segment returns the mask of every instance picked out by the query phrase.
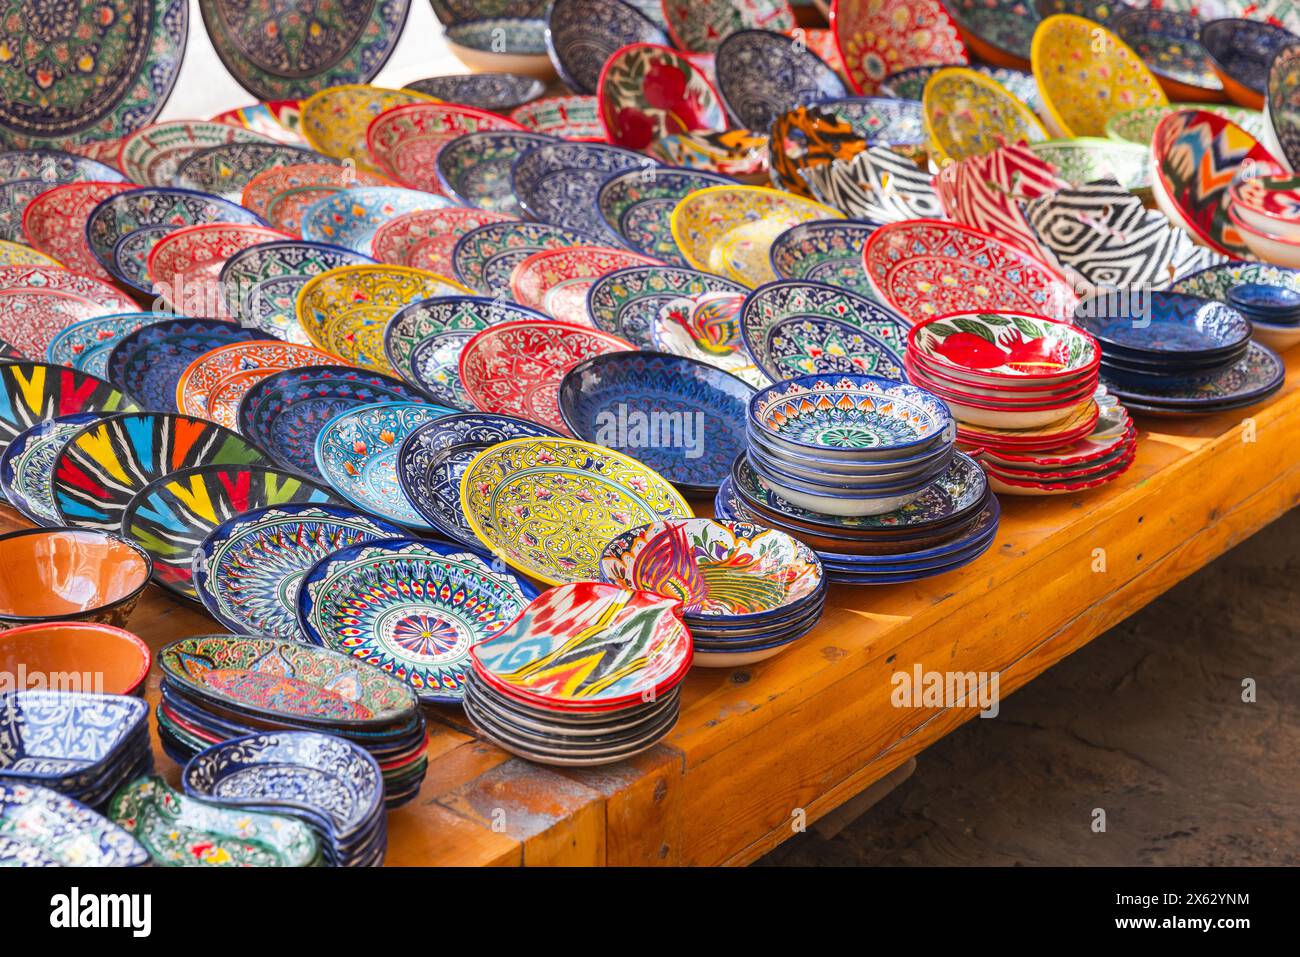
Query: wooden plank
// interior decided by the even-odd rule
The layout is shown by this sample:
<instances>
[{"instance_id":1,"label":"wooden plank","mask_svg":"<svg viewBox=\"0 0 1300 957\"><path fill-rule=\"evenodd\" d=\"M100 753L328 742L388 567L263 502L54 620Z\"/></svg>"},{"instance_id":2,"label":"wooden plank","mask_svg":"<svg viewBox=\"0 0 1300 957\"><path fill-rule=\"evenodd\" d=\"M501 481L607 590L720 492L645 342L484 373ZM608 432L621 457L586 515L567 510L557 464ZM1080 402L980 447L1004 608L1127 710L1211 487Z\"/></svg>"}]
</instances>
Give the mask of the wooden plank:
<instances>
[{"instance_id":1,"label":"wooden plank","mask_svg":"<svg viewBox=\"0 0 1300 957\"><path fill-rule=\"evenodd\" d=\"M681 863L682 754L667 747L660 746L620 763L597 768L560 770L563 774L600 793L605 801L606 836L606 865L611 866L674 866Z\"/></svg>"}]
</instances>

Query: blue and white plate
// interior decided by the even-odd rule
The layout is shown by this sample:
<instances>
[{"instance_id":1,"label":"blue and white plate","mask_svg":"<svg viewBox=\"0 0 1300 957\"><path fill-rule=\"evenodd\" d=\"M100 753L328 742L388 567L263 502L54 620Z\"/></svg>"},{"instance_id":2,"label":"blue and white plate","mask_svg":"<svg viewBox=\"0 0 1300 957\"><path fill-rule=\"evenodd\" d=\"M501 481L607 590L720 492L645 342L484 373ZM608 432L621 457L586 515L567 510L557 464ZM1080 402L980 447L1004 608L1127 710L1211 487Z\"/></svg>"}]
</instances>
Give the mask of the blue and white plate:
<instances>
[{"instance_id":1,"label":"blue and white plate","mask_svg":"<svg viewBox=\"0 0 1300 957\"><path fill-rule=\"evenodd\" d=\"M438 152L435 163L439 183L448 196L465 205L517 216L524 216L511 186L510 171L513 164L520 156L540 146L560 142L554 137L535 132L480 131L461 136L445 144Z\"/></svg>"},{"instance_id":2,"label":"blue and white plate","mask_svg":"<svg viewBox=\"0 0 1300 957\"><path fill-rule=\"evenodd\" d=\"M445 208L454 204L447 198L420 191L389 187L354 187L336 192L312 205L304 212L300 226L301 237L307 241L345 247L366 256L371 256L371 241L378 228L397 216L414 211Z\"/></svg>"},{"instance_id":3,"label":"blue and white plate","mask_svg":"<svg viewBox=\"0 0 1300 957\"><path fill-rule=\"evenodd\" d=\"M108 357L117 343L130 334L147 325L182 318L172 313L143 312L110 315L81 320L70 325L56 334L47 346L46 360L52 363L63 365L101 377L106 379Z\"/></svg>"},{"instance_id":4,"label":"blue and white plate","mask_svg":"<svg viewBox=\"0 0 1300 957\"><path fill-rule=\"evenodd\" d=\"M633 6L618 0L555 0L547 14L546 47L560 79L575 93L592 94L596 93L602 69L613 53L627 45L644 43L671 46L665 31Z\"/></svg>"},{"instance_id":5,"label":"blue and white plate","mask_svg":"<svg viewBox=\"0 0 1300 957\"><path fill-rule=\"evenodd\" d=\"M657 165L655 161L641 154L608 144L582 143L544 144L513 161L510 176L512 190L526 214L536 220L567 228L607 245L622 246L622 239L606 225L596 204L596 196L600 186L611 173L634 169L653 170Z\"/></svg>"},{"instance_id":6,"label":"blue and white plate","mask_svg":"<svg viewBox=\"0 0 1300 957\"><path fill-rule=\"evenodd\" d=\"M632 169L613 173L601 185L596 196L596 206L605 225L619 236L627 247L637 252L682 266L689 266L672 236L670 223L672 211L680 200L695 190L721 185L734 185L737 180L721 174L683 167L663 166L650 169Z\"/></svg>"},{"instance_id":7,"label":"blue and white plate","mask_svg":"<svg viewBox=\"0 0 1300 957\"><path fill-rule=\"evenodd\" d=\"M826 283L846 289L873 301L876 297L863 266L863 248L868 237L878 228L878 224L862 220L826 220L798 224L781 234L773 241L769 255L772 268L778 278Z\"/></svg>"},{"instance_id":8,"label":"blue and white plate","mask_svg":"<svg viewBox=\"0 0 1300 957\"><path fill-rule=\"evenodd\" d=\"M100 417L97 412L84 412L45 420L15 436L0 456L0 489L10 504L30 520L41 526L59 526L64 524L56 508L50 483L58 453L67 442L86 425Z\"/></svg>"},{"instance_id":9,"label":"blue and white plate","mask_svg":"<svg viewBox=\"0 0 1300 957\"><path fill-rule=\"evenodd\" d=\"M716 50L714 70L717 88L729 118L740 128L767 131L777 116L798 106L805 106L846 96L848 92L840 76L804 44L784 34L756 29L737 31L726 36Z\"/></svg>"},{"instance_id":10,"label":"blue and white plate","mask_svg":"<svg viewBox=\"0 0 1300 957\"><path fill-rule=\"evenodd\" d=\"M149 854L131 835L117 825L78 802L47 788L18 783L0 782L0 866L138 867L149 863Z\"/></svg>"},{"instance_id":11,"label":"blue and white plate","mask_svg":"<svg viewBox=\"0 0 1300 957\"><path fill-rule=\"evenodd\" d=\"M591 238L575 231L546 223L518 222L511 221L484 225L468 232L458 240L452 252L453 267L458 281L485 295L500 296L507 299L511 296L510 279L515 267L534 252L590 244Z\"/></svg>"},{"instance_id":12,"label":"blue and white plate","mask_svg":"<svg viewBox=\"0 0 1300 957\"><path fill-rule=\"evenodd\" d=\"M508 73L471 73L465 74L436 76L410 82L404 87L448 103L459 104L496 112L506 112L539 98L545 93L545 85L534 77Z\"/></svg>"}]
</instances>

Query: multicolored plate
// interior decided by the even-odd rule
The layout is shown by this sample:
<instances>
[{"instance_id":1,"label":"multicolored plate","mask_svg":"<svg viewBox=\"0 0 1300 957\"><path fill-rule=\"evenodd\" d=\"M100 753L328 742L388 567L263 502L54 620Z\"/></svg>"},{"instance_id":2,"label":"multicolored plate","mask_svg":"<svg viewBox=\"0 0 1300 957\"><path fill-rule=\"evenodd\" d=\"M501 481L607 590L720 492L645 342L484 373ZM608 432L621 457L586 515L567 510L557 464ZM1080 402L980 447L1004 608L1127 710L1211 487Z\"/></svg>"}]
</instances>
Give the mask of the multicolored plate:
<instances>
[{"instance_id":1,"label":"multicolored plate","mask_svg":"<svg viewBox=\"0 0 1300 957\"><path fill-rule=\"evenodd\" d=\"M892 0L887 5L878 0L835 0L831 7L830 24L849 82L858 93L871 96L888 76L913 67L931 65L965 65L969 60L966 46L951 17L940 0Z\"/></svg>"},{"instance_id":2,"label":"multicolored plate","mask_svg":"<svg viewBox=\"0 0 1300 957\"><path fill-rule=\"evenodd\" d=\"M466 134L482 131L524 131L521 125L496 113L452 103L417 103L392 108L377 116L370 124L366 133L367 148L374 163L389 176L408 187L428 192L440 192L435 163L438 153L444 145Z\"/></svg>"},{"instance_id":3,"label":"multicolored plate","mask_svg":"<svg viewBox=\"0 0 1300 957\"><path fill-rule=\"evenodd\" d=\"M395 217L412 211L444 208L453 205L447 198L420 191L386 187L351 187L336 192L319 200L303 212L298 228L303 239L348 248L367 256L371 255L371 241L377 229Z\"/></svg>"},{"instance_id":4,"label":"multicolored plate","mask_svg":"<svg viewBox=\"0 0 1300 957\"><path fill-rule=\"evenodd\" d=\"M300 234L302 218L310 207L341 190L356 187L383 187L392 185L388 178L341 164L317 162L270 169L255 176L243 190L240 203L277 228L294 235Z\"/></svg>"},{"instance_id":5,"label":"multicolored plate","mask_svg":"<svg viewBox=\"0 0 1300 957\"><path fill-rule=\"evenodd\" d=\"M733 124L742 128L768 130L776 116L799 106L847 96L849 91L840 76L809 47L806 35L796 39L790 36L765 30L743 30L729 34L718 47L715 63L716 86L724 107Z\"/></svg>"},{"instance_id":6,"label":"multicolored plate","mask_svg":"<svg viewBox=\"0 0 1300 957\"><path fill-rule=\"evenodd\" d=\"M520 304L561 321L577 325L592 326L586 307L587 294L593 283L602 276L624 268L659 265L656 259L619 248L584 245L543 251L532 254L516 266L511 275L510 286L514 299Z\"/></svg>"},{"instance_id":7,"label":"multicolored plate","mask_svg":"<svg viewBox=\"0 0 1300 957\"><path fill-rule=\"evenodd\" d=\"M0 240L23 241L22 217L27 206L37 197L58 185L76 182L120 182L123 178L119 170L94 160L53 149L27 149L0 152Z\"/></svg>"},{"instance_id":8,"label":"multicolored plate","mask_svg":"<svg viewBox=\"0 0 1300 957\"><path fill-rule=\"evenodd\" d=\"M419 102L432 102L432 98L410 90L397 90L365 85L343 84L321 89L302 102L302 133L310 145L319 152L338 159L351 159L357 169L372 172L380 172L372 164L366 146L365 132L375 117L394 107Z\"/></svg>"},{"instance_id":9,"label":"multicolored plate","mask_svg":"<svg viewBox=\"0 0 1300 957\"><path fill-rule=\"evenodd\" d=\"M337 358L316 348L272 339L232 343L211 349L197 357L185 368L175 386L176 402L180 413L210 420L231 429L238 429L238 407L242 398L256 382L278 371L304 367L337 364Z\"/></svg>"},{"instance_id":10,"label":"multicolored plate","mask_svg":"<svg viewBox=\"0 0 1300 957\"><path fill-rule=\"evenodd\" d=\"M695 53L713 53L727 36L742 30L764 30L780 33L790 33L797 25L791 5L785 0L676 0L662 0L662 12L669 32L675 44L683 50Z\"/></svg>"},{"instance_id":11,"label":"multicolored plate","mask_svg":"<svg viewBox=\"0 0 1300 957\"><path fill-rule=\"evenodd\" d=\"M220 273L226 261L237 252L264 243L292 238L285 233L262 225L213 223L184 227L164 235L153 247L146 260L146 272L160 300L178 314L229 319L220 284Z\"/></svg>"},{"instance_id":12,"label":"multicolored plate","mask_svg":"<svg viewBox=\"0 0 1300 957\"><path fill-rule=\"evenodd\" d=\"M643 150L664 135L695 131L723 131L728 125L720 96L706 75L686 56L665 46L639 43L620 48L611 55L602 69L597 93L602 121L609 142L634 150Z\"/></svg>"},{"instance_id":13,"label":"multicolored plate","mask_svg":"<svg viewBox=\"0 0 1300 957\"><path fill-rule=\"evenodd\" d=\"M312 163L325 162L327 158L308 149L277 143L254 142L250 143L237 142L204 149L188 157L180 163L169 185L205 192L238 203L246 186L258 175L268 170Z\"/></svg>"},{"instance_id":14,"label":"multicolored plate","mask_svg":"<svg viewBox=\"0 0 1300 957\"><path fill-rule=\"evenodd\" d=\"M145 312L132 312L82 320L72 324L56 334L45 351L46 361L86 372L101 378L107 378L107 360L116 344L128 335L148 324L173 320L179 317L171 313Z\"/></svg>"},{"instance_id":15,"label":"multicolored plate","mask_svg":"<svg viewBox=\"0 0 1300 957\"><path fill-rule=\"evenodd\" d=\"M510 292L510 278L516 266L530 255L543 250L588 244L590 238L572 230L550 224L509 221L479 227L463 235L453 248L452 260L457 280L481 294L508 297Z\"/></svg>"},{"instance_id":16,"label":"multicolored plate","mask_svg":"<svg viewBox=\"0 0 1300 957\"><path fill-rule=\"evenodd\" d=\"M931 159L939 165L989 153L1005 145L1023 142L1039 142L1047 139L1047 133L1035 115L996 80L972 70L955 67L938 70L927 82L923 94L924 115Z\"/></svg>"},{"instance_id":17,"label":"multicolored plate","mask_svg":"<svg viewBox=\"0 0 1300 957\"><path fill-rule=\"evenodd\" d=\"M22 215L23 233L28 243L51 256L66 268L107 281L112 281L114 277L95 259L86 242L85 225L92 209L110 196L135 188L131 183L82 182L62 185L41 193L27 205Z\"/></svg>"},{"instance_id":18,"label":"multicolored plate","mask_svg":"<svg viewBox=\"0 0 1300 957\"><path fill-rule=\"evenodd\" d=\"M441 191L464 205L518 217L524 215L510 183L510 170L515 160L530 150L555 141L553 137L534 132L482 132L468 134L446 145L439 151L435 164Z\"/></svg>"},{"instance_id":19,"label":"multicolored plate","mask_svg":"<svg viewBox=\"0 0 1300 957\"><path fill-rule=\"evenodd\" d=\"M378 228L371 240L372 253L377 261L413 268L422 269L441 275L454 275L452 255L456 242L469 231L487 224L509 221L512 217L491 211L457 206L441 209L419 210L399 215Z\"/></svg>"},{"instance_id":20,"label":"multicolored plate","mask_svg":"<svg viewBox=\"0 0 1300 957\"><path fill-rule=\"evenodd\" d=\"M580 94L593 94L597 90L602 69L616 51L626 46L636 44L652 44L667 46L670 42L662 27L648 18L634 6L617 0L555 0L547 13L547 49L561 79L571 89Z\"/></svg>"},{"instance_id":21,"label":"multicolored plate","mask_svg":"<svg viewBox=\"0 0 1300 957\"><path fill-rule=\"evenodd\" d=\"M1284 158L1293 170L1300 169L1300 46L1294 45L1278 52L1271 63L1267 91L1268 126L1272 135L1271 143L1280 158ZM1235 121L1258 138L1264 134L1251 129L1239 120Z\"/></svg>"},{"instance_id":22,"label":"multicolored plate","mask_svg":"<svg viewBox=\"0 0 1300 957\"><path fill-rule=\"evenodd\" d=\"M1128 142L1149 150L1155 127L1161 119L1173 112L1202 109L1226 117L1260 140L1265 134L1265 118L1261 112L1229 104L1171 103L1136 108L1115 114L1106 123L1106 134L1110 139Z\"/></svg>"},{"instance_id":23,"label":"multicolored plate","mask_svg":"<svg viewBox=\"0 0 1300 957\"><path fill-rule=\"evenodd\" d=\"M682 298L711 293L746 294L748 287L727 278L685 267L663 266L645 266L621 270L602 277L596 281L588 292L586 311L596 327L645 349L659 349L652 335L653 326L664 307Z\"/></svg>"},{"instance_id":24,"label":"multicolored plate","mask_svg":"<svg viewBox=\"0 0 1300 957\"><path fill-rule=\"evenodd\" d=\"M596 197L596 206L604 222L631 249L666 262L687 265L673 238L671 228L671 214L678 202L691 192L716 185L735 185L735 180L720 174L682 167L656 167L649 169L634 169L611 174L600 187Z\"/></svg>"},{"instance_id":25,"label":"multicolored plate","mask_svg":"<svg viewBox=\"0 0 1300 957\"><path fill-rule=\"evenodd\" d=\"M10 442L19 434L48 418L92 411L105 415L136 409L131 399L112 384L90 374L42 362L20 361L0 362L0 453L7 449Z\"/></svg>"},{"instance_id":26,"label":"multicolored plate","mask_svg":"<svg viewBox=\"0 0 1300 957\"><path fill-rule=\"evenodd\" d=\"M12 506L37 525L50 527L64 524L54 504L51 485L55 457L66 442L85 425L98 419L102 413L91 411L47 418L14 436L0 458L0 491Z\"/></svg>"},{"instance_id":27,"label":"multicolored plate","mask_svg":"<svg viewBox=\"0 0 1300 957\"><path fill-rule=\"evenodd\" d=\"M510 118L534 133L575 141L604 142L605 132L601 120L598 100L595 95L575 95L550 97L535 101L511 111ZM596 83L594 79L591 92L595 93Z\"/></svg>"},{"instance_id":28,"label":"multicolored plate","mask_svg":"<svg viewBox=\"0 0 1300 957\"><path fill-rule=\"evenodd\" d=\"M138 310L137 304L117 289L95 278L57 267L12 265L0 267L0 338L9 343L23 356L43 357L50 343L57 334L79 320Z\"/></svg>"},{"instance_id":29,"label":"multicolored plate","mask_svg":"<svg viewBox=\"0 0 1300 957\"><path fill-rule=\"evenodd\" d=\"M123 138L117 164L129 180L142 185L161 187L170 186L181 163L186 159L208 148L235 142L258 143L275 143L271 139L242 127L211 121L189 120L173 120L144 127Z\"/></svg>"},{"instance_id":30,"label":"multicolored plate","mask_svg":"<svg viewBox=\"0 0 1300 957\"><path fill-rule=\"evenodd\" d=\"M405 88L445 102L459 103L481 109L503 112L516 108L544 96L545 85L535 77L506 73L479 73L447 75L425 78L406 84Z\"/></svg>"},{"instance_id":31,"label":"multicolored plate","mask_svg":"<svg viewBox=\"0 0 1300 957\"><path fill-rule=\"evenodd\" d=\"M597 189L610 174L636 168L650 170L657 164L652 158L615 146L591 143L560 143L540 146L519 157L511 166L510 177L511 186L523 210L534 219L571 230L608 245L619 245L622 241L606 227L595 204Z\"/></svg>"},{"instance_id":32,"label":"multicolored plate","mask_svg":"<svg viewBox=\"0 0 1300 957\"><path fill-rule=\"evenodd\" d=\"M877 223L858 220L816 221L797 225L782 233L773 241L770 252L772 270L778 278L828 283L873 299L874 291L867 280L863 265L862 251L869 236L878 227Z\"/></svg>"}]
</instances>

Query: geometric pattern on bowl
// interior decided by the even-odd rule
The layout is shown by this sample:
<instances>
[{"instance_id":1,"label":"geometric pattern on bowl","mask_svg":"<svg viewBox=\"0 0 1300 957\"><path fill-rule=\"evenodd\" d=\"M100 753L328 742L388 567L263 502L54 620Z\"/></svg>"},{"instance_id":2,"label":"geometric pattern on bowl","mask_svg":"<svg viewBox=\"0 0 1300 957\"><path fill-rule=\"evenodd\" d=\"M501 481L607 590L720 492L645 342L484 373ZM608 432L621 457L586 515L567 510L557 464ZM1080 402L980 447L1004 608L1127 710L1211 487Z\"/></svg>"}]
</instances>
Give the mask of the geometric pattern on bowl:
<instances>
[{"instance_id":1,"label":"geometric pattern on bowl","mask_svg":"<svg viewBox=\"0 0 1300 957\"><path fill-rule=\"evenodd\" d=\"M937 218L945 214L931 183L932 177L921 169L910 159L885 146L871 146L847 160L838 159L801 170L800 175L814 198L852 218L881 224L916 218Z\"/></svg>"},{"instance_id":2,"label":"geometric pattern on bowl","mask_svg":"<svg viewBox=\"0 0 1300 957\"><path fill-rule=\"evenodd\" d=\"M984 155L974 156L945 166L935 178L934 185L944 209L953 222L981 231L1036 257L1040 255L1040 250L1023 210L1023 203L1053 193L1067 185L1057 174L1056 169L1024 144L999 147Z\"/></svg>"}]
</instances>

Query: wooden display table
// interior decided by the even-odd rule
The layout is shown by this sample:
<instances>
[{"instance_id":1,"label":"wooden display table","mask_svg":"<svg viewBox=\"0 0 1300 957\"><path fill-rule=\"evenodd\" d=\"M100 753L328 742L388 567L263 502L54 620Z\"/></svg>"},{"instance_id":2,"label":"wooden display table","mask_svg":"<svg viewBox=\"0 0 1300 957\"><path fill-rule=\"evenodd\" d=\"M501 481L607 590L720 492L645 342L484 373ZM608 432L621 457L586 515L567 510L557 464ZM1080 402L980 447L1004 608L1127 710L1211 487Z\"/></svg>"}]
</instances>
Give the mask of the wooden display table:
<instances>
[{"instance_id":1,"label":"wooden display table","mask_svg":"<svg viewBox=\"0 0 1300 957\"><path fill-rule=\"evenodd\" d=\"M577 865L746 864L870 786L978 712L976 708L899 708L891 704L892 674L921 665L924 671L997 673L1003 697L1300 502L1300 392L1291 373L1285 389L1267 405L1197 420L1142 418L1136 463L1120 481L1095 492L1052 498L1003 497L1002 523L993 548L973 564L947 576L891 587L832 587L824 619L814 632L771 661L733 671L694 669L683 686L681 722L661 745L636 759L594 770L563 770L534 765L477 740L458 708L429 709L430 769L417 799L389 815L389 865L573 864ZM207 615L150 587L128 625L155 649L176 638L221 630ZM158 750L159 769L175 784L179 768ZM0 526L27 524L4 508ZM157 700L157 668L147 681L150 702ZM1288 361L1289 373L1300 363L1299 350Z\"/></svg>"}]
</instances>

